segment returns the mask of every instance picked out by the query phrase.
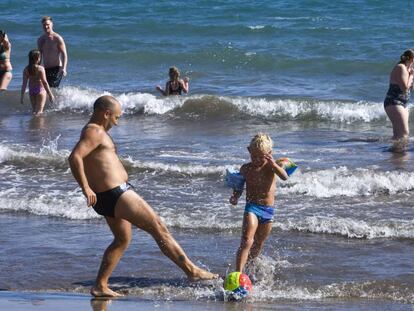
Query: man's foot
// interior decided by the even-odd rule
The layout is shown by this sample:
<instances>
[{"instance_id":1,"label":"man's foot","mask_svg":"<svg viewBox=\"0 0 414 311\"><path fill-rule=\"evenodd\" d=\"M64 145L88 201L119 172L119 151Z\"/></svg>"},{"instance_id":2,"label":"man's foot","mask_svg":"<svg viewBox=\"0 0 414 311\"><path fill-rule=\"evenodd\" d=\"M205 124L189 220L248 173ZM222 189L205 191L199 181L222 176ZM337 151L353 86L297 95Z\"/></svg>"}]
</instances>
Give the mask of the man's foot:
<instances>
[{"instance_id":1,"label":"man's foot","mask_svg":"<svg viewBox=\"0 0 414 311\"><path fill-rule=\"evenodd\" d=\"M113 291L107 287L103 287L95 286L91 288L90 293L95 297L120 297L124 296L124 295L117 293Z\"/></svg>"},{"instance_id":2,"label":"man's foot","mask_svg":"<svg viewBox=\"0 0 414 311\"><path fill-rule=\"evenodd\" d=\"M195 281L208 280L216 279L220 276L218 274L214 274L207 271L196 267L193 273L188 275L189 280L191 281Z\"/></svg>"}]
</instances>

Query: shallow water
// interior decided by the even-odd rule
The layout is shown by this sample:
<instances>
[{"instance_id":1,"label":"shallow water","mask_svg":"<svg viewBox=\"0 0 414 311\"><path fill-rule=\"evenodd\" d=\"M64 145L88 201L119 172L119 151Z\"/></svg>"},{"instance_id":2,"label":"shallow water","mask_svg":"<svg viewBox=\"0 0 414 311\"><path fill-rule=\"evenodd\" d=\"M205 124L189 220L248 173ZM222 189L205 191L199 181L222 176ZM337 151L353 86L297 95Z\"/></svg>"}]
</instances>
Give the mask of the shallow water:
<instances>
[{"instance_id":1,"label":"shallow water","mask_svg":"<svg viewBox=\"0 0 414 311\"><path fill-rule=\"evenodd\" d=\"M57 103L48 105L44 117L31 117L27 104L19 105L19 86L27 52L42 29L34 27L44 11L36 8L27 14L21 14L30 3L22 1L5 6L4 22L13 44L14 77L9 92L0 94L0 224L2 228L0 259L0 288L12 291L55 291L87 293L94 279L104 248L111 242L111 234L102 218L89 209L68 168L67 158L78 138L80 130L89 118L94 100L102 94L114 94L122 104L123 114L120 125L111 131L132 184L163 218L176 238L195 262L223 276L234 268L234 257L239 241L244 199L235 209L228 204L230 192L223 184L225 168L237 168L249 159L246 147L251 137L259 131L268 132L275 141L274 157L290 156L300 167L287 182L278 181L275 224L263 254L248 270L256 288L248 300L253 308L266 308L277 304L293 309L329 308L340 309L399 309L414 303L413 263L414 253L414 210L413 206L414 170L412 141L404 153L388 153L392 129L382 107L390 69L405 46L412 45L406 25L414 17L408 3L407 15L397 17L399 2L380 1L373 4L350 2L343 6L334 6L324 1L315 4L265 1L256 6L240 1L228 4L197 1L178 12L174 11L175 2L160 4L127 3L120 6L110 2L93 6L74 1L67 5L59 1L46 5L47 13L55 17L55 29L66 38L70 59L69 75L56 93ZM162 255L149 235L139 231L110 281L113 287L144 299L197 301L210 303L224 300L222 280L196 284L187 283L181 272ZM155 84L164 83L168 67L174 63L191 79L191 95L161 99L154 91ZM379 23L376 16L383 13L383 22Z\"/></svg>"}]
</instances>

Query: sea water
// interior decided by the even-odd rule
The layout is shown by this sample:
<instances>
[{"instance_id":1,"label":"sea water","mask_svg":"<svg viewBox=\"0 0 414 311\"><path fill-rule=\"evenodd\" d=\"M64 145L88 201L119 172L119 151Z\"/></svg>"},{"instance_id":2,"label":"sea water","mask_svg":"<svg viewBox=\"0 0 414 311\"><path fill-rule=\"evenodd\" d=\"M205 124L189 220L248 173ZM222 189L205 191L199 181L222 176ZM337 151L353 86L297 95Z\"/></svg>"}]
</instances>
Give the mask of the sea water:
<instances>
[{"instance_id":1,"label":"sea water","mask_svg":"<svg viewBox=\"0 0 414 311\"><path fill-rule=\"evenodd\" d=\"M292 308L322 307L331 308L403 308L414 302L414 193L414 163L412 146L404 153L388 153L392 128L382 106L390 71L405 48L413 47L414 3L402 1L345 1L340 3L328 1L195 1L190 2L104 1L38 1L35 6L29 1L0 2L2 16L0 28L8 32L12 47L13 79L7 92L0 95L0 289L17 290L86 292L93 283L102 254L112 237L104 220L89 208L69 169L67 159L92 111L93 102L100 95L111 94L121 102L123 115L119 125L110 131L133 185L161 216L191 259L201 266L223 276L234 268L235 253L240 239L244 199L234 208L227 202L232 191L224 186L225 169L237 169L250 158L246 146L256 132L268 132L275 142L274 157L290 157L300 168L286 181L278 181L273 229L262 255L247 269L254 283L254 291L247 301L255 306L291 303ZM186 283L183 273L161 254L153 240L144 232L138 231L110 281L113 288L147 299L202 301L224 301L222 280L198 284ZM69 56L68 73L56 95L56 103L47 107L44 116L32 118L27 95L23 106L19 103L21 79L29 50L36 47L36 39L42 32L40 21L42 15L52 15L55 31L64 36ZM176 65L184 76L190 77L190 95L164 98L154 88L167 82L168 67Z\"/></svg>"}]
</instances>

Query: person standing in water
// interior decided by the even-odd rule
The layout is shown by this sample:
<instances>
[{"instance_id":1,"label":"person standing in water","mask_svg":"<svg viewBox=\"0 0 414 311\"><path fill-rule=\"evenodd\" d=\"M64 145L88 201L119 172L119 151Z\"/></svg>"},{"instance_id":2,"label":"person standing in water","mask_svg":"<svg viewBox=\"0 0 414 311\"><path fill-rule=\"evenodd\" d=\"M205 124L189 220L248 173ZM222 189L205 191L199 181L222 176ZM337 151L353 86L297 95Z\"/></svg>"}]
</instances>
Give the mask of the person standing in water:
<instances>
[{"instance_id":1,"label":"person standing in water","mask_svg":"<svg viewBox=\"0 0 414 311\"><path fill-rule=\"evenodd\" d=\"M0 31L0 92L7 90L9 84L12 78L12 66L10 61L11 49L11 44L5 31L1 30Z\"/></svg>"},{"instance_id":2,"label":"person standing in water","mask_svg":"<svg viewBox=\"0 0 414 311\"><path fill-rule=\"evenodd\" d=\"M251 162L241 165L240 172L246 184L246 204L243 219L241 241L237 252L236 261L236 271L244 273L245 264L259 256L266 240L270 234L273 220L277 177L283 180L287 180L288 176L285 170L274 159L272 154L273 142L269 135L263 133L259 133L252 138L248 150L250 154ZM242 194L242 190L234 190L229 200L232 205L237 205L238 201Z\"/></svg>"},{"instance_id":3,"label":"person standing in water","mask_svg":"<svg viewBox=\"0 0 414 311\"><path fill-rule=\"evenodd\" d=\"M53 31L53 22L51 16L46 16L42 18L42 25L44 34L38 38L38 48L42 54L43 62L46 72L46 77L50 87L56 88L59 87L62 77L67 75L67 69L68 57L65 43L62 37L57 33Z\"/></svg>"},{"instance_id":4,"label":"person standing in water","mask_svg":"<svg viewBox=\"0 0 414 311\"><path fill-rule=\"evenodd\" d=\"M391 72L389 82L389 88L384 101L384 108L387 115L392 122L393 130L393 135L392 139L404 144L408 143L409 131L409 127L408 123L409 117L409 110L407 106L410 98L410 91L413 87L414 65L414 51L411 49L407 49L400 57L400 62L396 64Z\"/></svg>"},{"instance_id":5,"label":"person standing in water","mask_svg":"<svg viewBox=\"0 0 414 311\"><path fill-rule=\"evenodd\" d=\"M28 55L29 61L28 66L24 68L23 74L23 78L21 90L21 104L25 103L24 102L24 94L27 86L27 82L29 82L29 93L32 109L33 114L36 115L42 114L43 112L46 101L46 92L49 97L50 101L53 102L54 98L46 79L45 69L40 65L41 61L41 54L39 50L31 50Z\"/></svg>"},{"instance_id":6,"label":"person standing in water","mask_svg":"<svg viewBox=\"0 0 414 311\"><path fill-rule=\"evenodd\" d=\"M69 162L72 173L80 186L87 200L87 205L91 207L99 214L105 217L106 221L114 236L114 240L105 251L95 283L91 290L92 296L104 296L115 297L121 295L109 289L108 282L109 278L129 244L131 239L131 225L146 231L154 238L162 252L184 271L188 278L192 280L202 280L215 279L219 275L213 274L198 267L193 263L172 236L165 225L149 204L136 193L133 186L128 182L128 175L116 152L116 147L108 132L112 127L117 125L121 115L121 105L114 97L106 95L95 100L93 114L90 120L82 130L80 139L69 157Z\"/></svg>"}]
</instances>

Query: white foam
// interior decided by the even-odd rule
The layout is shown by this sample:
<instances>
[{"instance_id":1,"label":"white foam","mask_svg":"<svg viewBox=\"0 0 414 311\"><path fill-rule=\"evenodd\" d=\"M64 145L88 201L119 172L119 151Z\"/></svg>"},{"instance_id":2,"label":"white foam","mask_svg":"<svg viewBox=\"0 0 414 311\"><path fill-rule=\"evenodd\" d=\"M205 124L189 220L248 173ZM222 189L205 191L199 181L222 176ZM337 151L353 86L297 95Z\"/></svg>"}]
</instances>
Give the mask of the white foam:
<instances>
[{"instance_id":1,"label":"white foam","mask_svg":"<svg viewBox=\"0 0 414 311\"><path fill-rule=\"evenodd\" d=\"M237 108L240 112L255 116L268 118L271 117L285 117L289 119L300 118L313 118L345 123L358 122L368 122L386 118L382 105L378 103L368 102L361 102L324 101L293 99L276 99L241 97L221 97L197 95L186 96L158 97L148 93L131 93L115 94L115 95L122 105L122 109L124 113L131 113L142 112L149 114L161 115L173 112L181 113L178 109L183 107L187 101L186 111L191 110L193 104L195 114L202 113L208 113L199 107L206 104L203 101L219 100L218 105L225 109L229 104ZM58 91L57 100L55 106L55 110L73 110L90 111L96 98L102 95L111 93L90 89L83 89L75 87L64 87ZM197 100L192 103L187 100ZM208 109L208 104L204 109ZM218 109L215 105L213 109Z\"/></svg>"},{"instance_id":2,"label":"white foam","mask_svg":"<svg viewBox=\"0 0 414 311\"><path fill-rule=\"evenodd\" d=\"M348 123L356 121L361 121L368 122L379 119L385 118L385 113L381 105L377 103L357 102L358 103L350 102L328 101L313 102L302 100L281 99L271 100L260 98L234 98L230 101L242 111L248 114L266 117L273 116L286 116L290 118L297 118L302 115L306 115L310 116L314 115L320 118L333 121ZM228 99L222 98L223 100Z\"/></svg>"},{"instance_id":3,"label":"white foam","mask_svg":"<svg viewBox=\"0 0 414 311\"><path fill-rule=\"evenodd\" d=\"M152 161L145 161L135 160L130 157L125 157L127 158L123 159L124 164L133 167L143 169L148 169L160 172L169 173L177 173L189 175L201 175L224 174L225 170L230 166L219 166L221 165L213 166L208 166L200 164L193 164L189 163L175 164L164 163Z\"/></svg>"},{"instance_id":4,"label":"white foam","mask_svg":"<svg viewBox=\"0 0 414 311\"><path fill-rule=\"evenodd\" d=\"M27 212L34 215L59 217L77 220L84 220L97 218L101 217L95 213L92 208L87 208L85 199L79 191L67 191L65 198L61 195L50 193L46 194L41 194L35 197L31 197L30 199L12 196L8 192L8 197L6 198L3 191L0 194L0 210L18 212Z\"/></svg>"},{"instance_id":5,"label":"white foam","mask_svg":"<svg viewBox=\"0 0 414 311\"><path fill-rule=\"evenodd\" d=\"M341 167L324 170L304 172L299 171L293 175L287 182L281 185L281 193L286 194L298 194L322 198L341 196L353 197L354 196L368 196L378 194L394 194L403 191L409 191L414 189L414 173L402 171L380 171L363 168L359 168L351 170L346 167Z\"/></svg>"},{"instance_id":6,"label":"white foam","mask_svg":"<svg viewBox=\"0 0 414 311\"><path fill-rule=\"evenodd\" d=\"M24 146L14 146L16 145L6 146L0 143L0 163L3 163L7 161L12 161L34 163L39 163L43 162L49 164L54 163L59 166L66 165L65 162L70 152L66 150L58 150L58 139L61 137L59 136L54 139L44 139L41 147L38 152L34 151L28 151L28 148Z\"/></svg>"},{"instance_id":7,"label":"white foam","mask_svg":"<svg viewBox=\"0 0 414 311\"><path fill-rule=\"evenodd\" d=\"M265 28L265 26L263 25L258 25L254 26L248 26L249 29L254 30L259 30Z\"/></svg>"},{"instance_id":8,"label":"white foam","mask_svg":"<svg viewBox=\"0 0 414 311\"><path fill-rule=\"evenodd\" d=\"M298 219L289 219L275 222L274 226L284 231L295 230L316 233L333 234L340 235L349 238L364 238L368 239L381 238L414 238L414 220L398 220L376 221L367 221L350 218L335 217L315 216L311 216Z\"/></svg>"}]
</instances>

